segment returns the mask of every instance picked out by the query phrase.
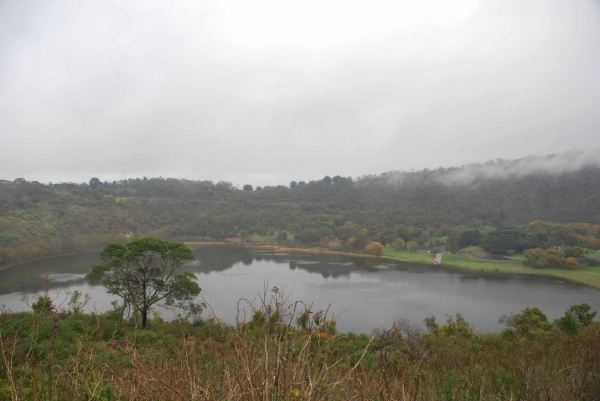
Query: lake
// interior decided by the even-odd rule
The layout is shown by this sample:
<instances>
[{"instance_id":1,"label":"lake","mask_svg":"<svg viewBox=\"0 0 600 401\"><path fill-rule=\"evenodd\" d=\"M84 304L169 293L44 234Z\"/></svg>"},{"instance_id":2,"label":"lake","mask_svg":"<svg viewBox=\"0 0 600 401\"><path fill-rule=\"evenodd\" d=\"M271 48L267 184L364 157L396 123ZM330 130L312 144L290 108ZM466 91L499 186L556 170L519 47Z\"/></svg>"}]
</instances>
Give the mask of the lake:
<instances>
[{"instance_id":1,"label":"lake","mask_svg":"<svg viewBox=\"0 0 600 401\"><path fill-rule=\"evenodd\" d=\"M600 291L554 278L458 271L439 266L327 255L299 254L279 254L264 252L253 252L242 248L223 246L207 247L192 247L196 260L181 268L196 273L204 296L218 317L229 322L234 322L237 301L243 298L258 303L265 287L276 286L284 291L290 302L298 300L313 303L313 311L329 308L337 317L338 329L343 332L368 332L379 326L390 327L395 320L406 319L415 324L421 324L425 316L435 315L440 323L449 315L460 313L481 332L502 330L498 320L503 314L516 313L526 307L538 306L551 320L563 315L565 310L573 304L587 302L600 312ZM98 254L84 254L55 258L19 265L0 273L0 303L14 311L30 309L22 300L23 296L45 290L41 276L48 275L49 294L59 303L67 297L66 292L77 290L90 295L91 300L85 310L102 312L111 309L110 302L115 299L107 295L101 287L91 287L83 279L91 265L98 262ZM162 310L161 315L168 320L174 316L174 312Z\"/></svg>"}]
</instances>

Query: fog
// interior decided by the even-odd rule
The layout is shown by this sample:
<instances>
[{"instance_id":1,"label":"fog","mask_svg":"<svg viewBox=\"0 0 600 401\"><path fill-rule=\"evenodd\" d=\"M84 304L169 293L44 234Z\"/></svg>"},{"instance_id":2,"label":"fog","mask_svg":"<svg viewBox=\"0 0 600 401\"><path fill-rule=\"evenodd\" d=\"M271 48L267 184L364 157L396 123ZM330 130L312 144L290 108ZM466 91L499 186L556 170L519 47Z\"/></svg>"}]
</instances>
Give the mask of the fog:
<instances>
[{"instance_id":1,"label":"fog","mask_svg":"<svg viewBox=\"0 0 600 401\"><path fill-rule=\"evenodd\" d=\"M587 153L575 151L570 151L557 154L542 156L530 156L513 161L503 160L489 161L485 163L465 166L461 169L453 170L439 178L440 182L450 185L457 184L471 184L478 179L483 178L500 179L517 178L535 174L551 174L556 175L574 172L586 167L600 167L600 148Z\"/></svg>"},{"instance_id":2,"label":"fog","mask_svg":"<svg viewBox=\"0 0 600 401\"><path fill-rule=\"evenodd\" d=\"M472 163L558 153L573 149L588 151L599 147L600 99L600 4L594 0L418 1L241 1L52 1L0 1L0 178L51 181L87 181L93 176L106 180L140 176L158 176L231 181L235 184L273 185L337 175L357 176L388 171L457 166ZM548 162L529 165L526 158L518 171L552 169ZM560 161L568 169L588 163ZM512 167L501 167L502 174L515 174Z\"/></svg>"}]
</instances>

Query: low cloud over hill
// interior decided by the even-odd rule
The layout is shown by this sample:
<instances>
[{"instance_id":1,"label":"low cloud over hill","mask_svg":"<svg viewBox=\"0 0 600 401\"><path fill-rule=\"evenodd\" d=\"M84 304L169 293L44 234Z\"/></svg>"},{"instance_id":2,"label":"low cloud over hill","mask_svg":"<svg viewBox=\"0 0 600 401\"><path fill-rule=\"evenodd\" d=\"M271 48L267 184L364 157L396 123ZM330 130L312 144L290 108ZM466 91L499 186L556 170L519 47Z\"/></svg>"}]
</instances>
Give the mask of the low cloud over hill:
<instances>
[{"instance_id":1,"label":"low cloud over hill","mask_svg":"<svg viewBox=\"0 0 600 401\"><path fill-rule=\"evenodd\" d=\"M439 178L439 181L445 184L471 184L484 178L499 179L515 178L522 177L534 174L553 174L555 175L574 172L586 167L593 166L600 167L600 149L596 149L590 152L570 151L556 154L541 156L528 156L524 158L512 161L502 160L491 161L481 164L474 164L451 170Z\"/></svg>"}]
</instances>

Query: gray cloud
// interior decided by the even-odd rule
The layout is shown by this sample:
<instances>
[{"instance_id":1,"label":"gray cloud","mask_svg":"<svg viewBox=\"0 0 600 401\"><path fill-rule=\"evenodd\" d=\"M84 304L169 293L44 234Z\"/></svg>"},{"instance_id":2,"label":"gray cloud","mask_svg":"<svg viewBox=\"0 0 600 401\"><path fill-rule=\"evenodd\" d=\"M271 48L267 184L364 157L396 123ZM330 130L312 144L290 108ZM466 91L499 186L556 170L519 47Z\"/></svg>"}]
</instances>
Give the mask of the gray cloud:
<instances>
[{"instance_id":1,"label":"gray cloud","mask_svg":"<svg viewBox=\"0 0 600 401\"><path fill-rule=\"evenodd\" d=\"M25 177L42 181L86 181L93 175L105 180L133 176L168 176L232 181L236 184L272 185L339 174L343 176L457 165L499 158L520 158L526 155L555 153L576 147L582 151L600 146L600 77L596 72L600 61L600 7L594 0L557 1L491 1L457 12L458 23L438 24L442 14L431 13L432 22L412 23L408 18L376 30L378 20L399 11L387 2L376 3L382 10L370 10L367 2L346 3L359 12L336 16L335 9L322 11L327 20L305 20L320 13L319 7L296 18L284 13L260 16L278 3L261 2L269 7L247 16L235 14L230 2L150 1L95 2L68 0L52 2L24 1L0 3L0 138L4 152L0 161L1 178ZM344 18L357 26L354 31L339 22ZM265 26L263 33L251 31L258 23ZM360 6L371 12L361 20Z\"/></svg>"}]
</instances>

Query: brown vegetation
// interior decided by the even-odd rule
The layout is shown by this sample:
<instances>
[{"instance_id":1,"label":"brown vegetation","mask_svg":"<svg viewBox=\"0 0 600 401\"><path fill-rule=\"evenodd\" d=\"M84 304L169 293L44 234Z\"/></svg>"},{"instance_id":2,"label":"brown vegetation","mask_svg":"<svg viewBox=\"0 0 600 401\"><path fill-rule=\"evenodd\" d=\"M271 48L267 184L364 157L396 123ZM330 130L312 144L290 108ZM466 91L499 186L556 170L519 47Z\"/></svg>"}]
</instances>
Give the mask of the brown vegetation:
<instances>
[{"instance_id":1,"label":"brown vegetation","mask_svg":"<svg viewBox=\"0 0 600 401\"><path fill-rule=\"evenodd\" d=\"M400 321L388 330L375 330L372 335L338 334L326 311L312 311L311 306L300 302L289 304L276 286L262 297L250 320L243 319L243 308L238 308L238 319L233 327L212 319L195 326L182 319L168 323L157 317L151 321L149 330L139 330L137 317L123 322L114 311L100 316L61 310L50 303L36 312L13 314L4 311L0 316L0 349L3 359L0 372L0 396L4 399L87 400L91 399L118 400L399 400L404 401L462 399L493 400L596 400L600 395L600 324L586 321L574 331L563 331L550 325L536 307L508 319L509 325L505 334L476 334L460 315L439 327L432 318L426 319L430 334L422 334L419 328Z\"/></svg>"},{"instance_id":2,"label":"brown vegetation","mask_svg":"<svg viewBox=\"0 0 600 401\"><path fill-rule=\"evenodd\" d=\"M384 247L381 243L377 242L371 242L365 246L365 250L370 254L376 256L378 256L382 254Z\"/></svg>"}]
</instances>

